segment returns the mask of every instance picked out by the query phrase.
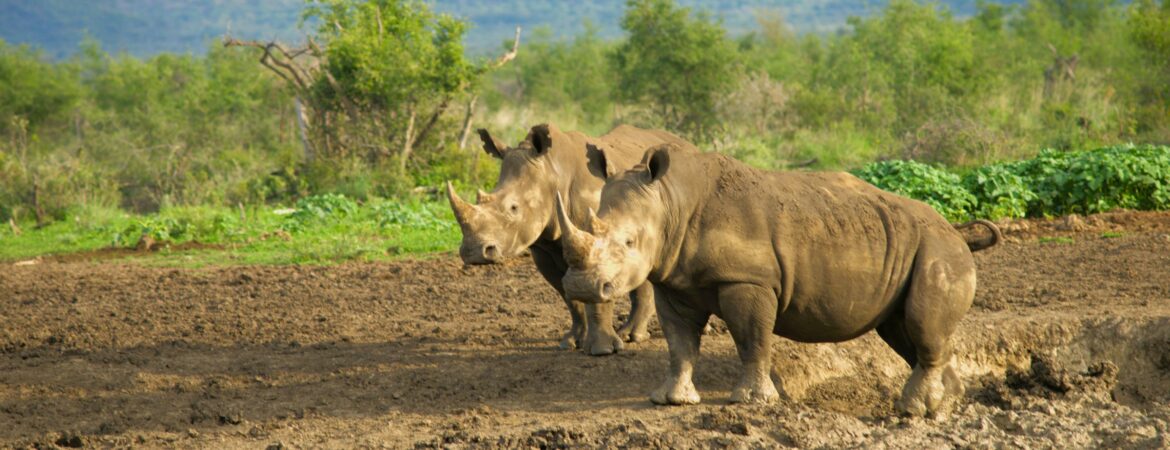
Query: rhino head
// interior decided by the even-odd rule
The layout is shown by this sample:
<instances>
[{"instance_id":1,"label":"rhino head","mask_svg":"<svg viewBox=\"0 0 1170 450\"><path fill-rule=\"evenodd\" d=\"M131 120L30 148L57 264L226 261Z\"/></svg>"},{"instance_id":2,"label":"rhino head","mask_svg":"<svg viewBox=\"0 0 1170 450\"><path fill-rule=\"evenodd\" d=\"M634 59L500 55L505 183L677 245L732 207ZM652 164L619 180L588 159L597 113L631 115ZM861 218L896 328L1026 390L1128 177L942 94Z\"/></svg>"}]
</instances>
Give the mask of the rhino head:
<instances>
[{"instance_id":1,"label":"rhino head","mask_svg":"<svg viewBox=\"0 0 1170 450\"><path fill-rule=\"evenodd\" d=\"M562 134L552 125L537 125L531 129L526 139L515 147L508 148L483 129L478 130L485 152L501 161L501 170L495 189L490 193L478 191L477 204L471 204L459 197L449 181L447 185L448 198L463 235L459 253L465 264L493 264L519 255L534 243L552 222L551 211L560 180L557 167L549 156L554 142Z\"/></svg>"},{"instance_id":2,"label":"rhino head","mask_svg":"<svg viewBox=\"0 0 1170 450\"><path fill-rule=\"evenodd\" d=\"M668 212L664 189L661 180L669 165L671 145L667 144L648 150L641 163L622 173L609 178L602 191L599 213L590 210L584 229L578 228L570 219L559 196L557 200L557 217L562 231L561 240L565 258L569 268L563 280L563 285L567 296L587 302L604 303L626 295L645 281L658 262L667 237L664 232L667 228Z\"/></svg>"}]
</instances>

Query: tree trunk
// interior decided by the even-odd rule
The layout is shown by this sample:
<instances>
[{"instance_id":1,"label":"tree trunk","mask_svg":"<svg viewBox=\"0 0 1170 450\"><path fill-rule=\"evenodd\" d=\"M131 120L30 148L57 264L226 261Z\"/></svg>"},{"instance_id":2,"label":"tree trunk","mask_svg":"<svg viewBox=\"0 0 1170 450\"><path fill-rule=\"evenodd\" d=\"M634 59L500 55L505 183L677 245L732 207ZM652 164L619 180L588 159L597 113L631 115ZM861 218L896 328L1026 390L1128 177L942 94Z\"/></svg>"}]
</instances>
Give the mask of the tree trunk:
<instances>
[{"instance_id":1,"label":"tree trunk","mask_svg":"<svg viewBox=\"0 0 1170 450\"><path fill-rule=\"evenodd\" d=\"M404 135L403 144L400 161L400 174L405 175L407 163L413 149L415 118L416 120L416 113L414 105L411 105L409 109L409 116L407 128Z\"/></svg>"},{"instance_id":2,"label":"tree trunk","mask_svg":"<svg viewBox=\"0 0 1170 450\"><path fill-rule=\"evenodd\" d=\"M467 140L471 131L474 109L478 98L477 94L472 96L468 103L463 126L460 136L458 148L461 150L465 149Z\"/></svg>"},{"instance_id":3,"label":"tree trunk","mask_svg":"<svg viewBox=\"0 0 1170 450\"><path fill-rule=\"evenodd\" d=\"M294 101L296 119L299 135L303 148L303 158L305 163L312 163L315 158L315 153L308 136L308 117L302 102L300 96L295 96Z\"/></svg>"},{"instance_id":4,"label":"tree trunk","mask_svg":"<svg viewBox=\"0 0 1170 450\"><path fill-rule=\"evenodd\" d=\"M36 228L38 229L42 228L48 224L47 218L40 200L40 186L39 177L33 181L32 198L33 209L36 221Z\"/></svg>"}]
</instances>

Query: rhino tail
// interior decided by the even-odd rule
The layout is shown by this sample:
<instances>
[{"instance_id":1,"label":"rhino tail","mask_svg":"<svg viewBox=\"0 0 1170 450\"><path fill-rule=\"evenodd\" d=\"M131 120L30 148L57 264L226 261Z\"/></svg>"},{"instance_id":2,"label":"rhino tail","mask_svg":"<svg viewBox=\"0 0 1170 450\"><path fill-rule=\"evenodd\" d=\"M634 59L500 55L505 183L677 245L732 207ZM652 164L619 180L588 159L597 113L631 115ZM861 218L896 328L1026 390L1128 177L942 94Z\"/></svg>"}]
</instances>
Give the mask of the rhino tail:
<instances>
[{"instance_id":1,"label":"rhino tail","mask_svg":"<svg viewBox=\"0 0 1170 450\"><path fill-rule=\"evenodd\" d=\"M997 225L989 220L981 219L976 219L962 224L954 225L955 230L962 230L977 225L981 225L987 228L991 231L991 236L984 237L965 241L972 252L983 250L994 246L1003 241L1003 237L1001 231Z\"/></svg>"}]
</instances>

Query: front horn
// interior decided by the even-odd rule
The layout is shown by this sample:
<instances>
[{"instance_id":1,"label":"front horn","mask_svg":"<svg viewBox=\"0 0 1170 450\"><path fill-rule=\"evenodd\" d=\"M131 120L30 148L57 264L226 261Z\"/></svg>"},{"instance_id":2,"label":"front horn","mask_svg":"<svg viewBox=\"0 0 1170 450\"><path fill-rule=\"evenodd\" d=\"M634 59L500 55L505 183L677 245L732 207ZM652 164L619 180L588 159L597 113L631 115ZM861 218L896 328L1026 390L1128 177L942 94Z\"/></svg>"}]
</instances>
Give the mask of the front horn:
<instances>
[{"instance_id":1,"label":"front horn","mask_svg":"<svg viewBox=\"0 0 1170 450\"><path fill-rule=\"evenodd\" d=\"M466 225L476 213L476 206L466 202L458 195L450 181L447 181L447 196L456 218L460 225Z\"/></svg>"},{"instance_id":2,"label":"front horn","mask_svg":"<svg viewBox=\"0 0 1170 450\"><path fill-rule=\"evenodd\" d=\"M570 267L580 269L585 268L595 237L576 227L569 217L565 209L561 195L558 192L556 200L557 215L562 234L561 240L565 258Z\"/></svg>"}]
</instances>

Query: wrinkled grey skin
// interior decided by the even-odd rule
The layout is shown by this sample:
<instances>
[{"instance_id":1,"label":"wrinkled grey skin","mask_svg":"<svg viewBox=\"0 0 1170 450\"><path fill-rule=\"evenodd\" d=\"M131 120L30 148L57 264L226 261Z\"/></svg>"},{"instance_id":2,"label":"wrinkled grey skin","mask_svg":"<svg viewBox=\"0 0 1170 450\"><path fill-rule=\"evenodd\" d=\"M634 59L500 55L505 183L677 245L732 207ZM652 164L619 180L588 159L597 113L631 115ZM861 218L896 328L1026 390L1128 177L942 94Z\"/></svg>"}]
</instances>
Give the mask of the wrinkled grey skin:
<instances>
[{"instance_id":1,"label":"wrinkled grey skin","mask_svg":"<svg viewBox=\"0 0 1170 450\"><path fill-rule=\"evenodd\" d=\"M646 281L631 287L632 310L628 321L615 333L613 327L613 302L586 304L565 295L561 282L567 269L560 243L560 228L555 216L554 199L558 194L564 197L570 217L584 218L587 211L597 208L606 171L627 168L637 163L648 147L667 142L694 148L671 133L620 126L598 139L575 132L563 133L553 125L539 125L532 128L524 141L509 149L484 130L478 130L486 153L501 160L501 170L495 189L490 193L479 192L476 206L461 199L448 183L448 196L463 234L459 254L466 264L487 264L498 263L529 250L540 273L561 295L569 309L572 325L561 341L561 348L579 347L591 355L611 354L621 350L624 340L635 342L648 339L647 323L653 314L653 289Z\"/></svg>"},{"instance_id":2,"label":"wrinkled grey skin","mask_svg":"<svg viewBox=\"0 0 1170 450\"><path fill-rule=\"evenodd\" d=\"M568 295L587 301L602 301L621 295L648 278L655 287L657 313L670 350L670 375L650 396L656 404L695 404L701 400L691 380L700 345L700 331L713 313L727 322L745 370L732 394L732 402L769 402L779 397L770 375L772 334L803 342L841 342L875 330L913 369L898 404L906 413L941 417L964 389L952 365L951 334L973 301L976 283L975 266L967 241L948 223L926 204L888 193L845 173L769 172L758 170L718 154L691 154L663 145L649 150L639 165L610 179L604 187L599 214L579 223L572 215L561 215L565 256L570 268L563 282ZM971 244L977 250L993 243Z\"/></svg>"}]
</instances>

